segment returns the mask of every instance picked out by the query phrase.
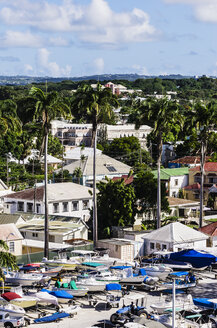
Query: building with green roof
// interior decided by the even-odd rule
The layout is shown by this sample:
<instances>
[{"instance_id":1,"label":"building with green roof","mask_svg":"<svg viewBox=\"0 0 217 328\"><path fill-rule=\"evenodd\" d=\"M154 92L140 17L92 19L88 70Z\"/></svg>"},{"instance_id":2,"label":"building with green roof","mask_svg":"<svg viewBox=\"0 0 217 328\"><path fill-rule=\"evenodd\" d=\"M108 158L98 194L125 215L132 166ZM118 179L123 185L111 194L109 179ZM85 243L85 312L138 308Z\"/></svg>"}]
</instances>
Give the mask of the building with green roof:
<instances>
[{"instance_id":1,"label":"building with green roof","mask_svg":"<svg viewBox=\"0 0 217 328\"><path fill-rule=\"evenodd\" d=\"M181 189L188 185L189 181L189 168L187 167L183 167L181 168L171 168L173 169L165 168L161 169L160 176L162 182L165 183L167 192L168 192L168 196L173 197L178 197L179 191ZM157 179L157 170L153 170L152 172L155 178Z\"/></svg>"}]
</instances>

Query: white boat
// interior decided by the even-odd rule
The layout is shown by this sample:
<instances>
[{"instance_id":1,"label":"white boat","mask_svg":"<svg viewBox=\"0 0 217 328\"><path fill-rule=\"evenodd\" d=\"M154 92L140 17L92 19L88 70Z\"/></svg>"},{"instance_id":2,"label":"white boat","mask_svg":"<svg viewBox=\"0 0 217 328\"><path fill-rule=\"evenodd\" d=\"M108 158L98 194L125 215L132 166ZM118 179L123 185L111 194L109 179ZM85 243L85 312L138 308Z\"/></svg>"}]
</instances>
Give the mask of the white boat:
<instances>
[{"instance_id":1,"label":"white boat","mask_svg":"<svg viewBox=\"0 0 217 328\"><path fill-rule=\"evenodd\" d=\"M11 290L12 293L15 293L9 301L10 301L10 303L18 306L24 308L28 308L32 307L36 305L38 300L35 296L31 296L25 295L23 293L22 287L20 286L16 287L12 287ZM7 294L7 293L1 295L5 298L5 296L3 296ZM17 298L16 296L17 294Z\"/></svg>"},{"instance_id":2,"label":"white boat","mask_svg":"<svg viewBox=\"0 0 217 328\"><path fill-rule=\"evenodd\" d=\"M37 304L44 304L42 305L46 304L48 305L50 304L54 304L56 306L60 305L58 303L58 299L54 296L42 291L38 292L34 294L31 295L37 298Z\"/></svg>"},{"instance_id":3,"label":"white boat","mask_svg":"<svg viewBox=\"0 0 217 328\"><path fill-rule=\"evenodd\" d=\"M12 318L13 317L23 316L27 313L26 312L22 307L17 306L13 304L12 304L6 300L4 298L0 297L0 312L8 312Z\"/></svg>"},{"instance_id":4,"label":"white boat","mask_svg":"<svg viewBox=\"0 0 217 328\"><path fill-rule=\"evenodd\" d=\"M106 282L104 281L99 281L97 280L93 277L89 277L87 278L79 279L76 283L77 287L87 287L90 293L91 292L99 292L104 291L106 286Z\"/></svg>"},{"instance_id":5,"label":"white boat","mask_svg":"<svg viewBox=\"0 0 217 328\"><path fill-rule=\"evenodd\" d=\"M29 286L33 285L42 284L49 280L50 278L51 277L43 276L43 274L25 273L21 272L17 272L11 271L13 272L8 272L5 276L5 282L7 283L14 284L14 285L18 284L22 286Z\"/></svg>"},{"instance_id":6,"label":"white boat","mask_svg":"<svg viewBox=\"0 0 217 328\"><path fill-rule=\"evenodd\" d=\"M162 280L165 280L169 274L173 271L172 269L163 265L150 265L148 266L143 266L143 267L145 270L147 275L153 277L157 277Z\"/></svg>"},{"instance_id":7,"label":"white boat","mask_svg":"<svg viewBox=\"0 0 217 328\"><path fill-rule=\"evenodd\" d=\"M196 322L192 321L188 319L177 316L176 319L176 327L183 328L212 328L212 323L211 321L207 323L200 324ZM164 315L155 315L154 318L157 321L161 323L165 326L169 328L172 328L172 316L167 314L162 314Z\"/></svg>"},{"instance_id":8,"label":"white boat","mask_svg":"<svg viewBox=\"0 0 217 328\"><path fill-rule=\"evenodd\" d=\"M179 311L184 310L190 310L195 307L194 306L193 300L191 295L190 294L182 296L183 295L178 295L177 294L175 303L176 307ZM169 311L172 311L172 301L171 297L169 297L164 300L162 300L156 303L150 305L150 306L154 311L155 312L159 314L162 314Z\"/></svg>"},{"instance_id":9,"label":"white boat","mask_svg":"<svg viewBox=\"0 0 217 328\"><path fill-rule=\"evenodd\" d=\"M76 289L66 288L61 288L61 287L59 288L55 287L51 290L56 291L65 291L71 295L74 296L81 297L86 296L89 290L86 286L80 286L78 285Z\"/></svg>"},{"instance_id":10,"label":"white boat","mask_svg":"<svg viewBox=\"0 0 217 328\"><path fill-rule=\"evenodd\" d=\"M67 313L71 315L74 315L78 313L81 309L81 307L77 305L67 305L69 306L64 306L64 308L60 308L58 312L62 312Z\"/></svg>"},{"instance_id":11,"label":"white boat","mask_svg":"<svg viewBox=\"0 0 217 328\"><path fill-rule=\"evenodd\" d=\"M60 267L65 270L68 271L74 270L80 263L80 262L75 259L71 258L70 259L64 258L60 258L56 256L51 260L48 260L45 256L42 260L42 261L46 266L53 267Z\"/></svg>"}]
</instances>

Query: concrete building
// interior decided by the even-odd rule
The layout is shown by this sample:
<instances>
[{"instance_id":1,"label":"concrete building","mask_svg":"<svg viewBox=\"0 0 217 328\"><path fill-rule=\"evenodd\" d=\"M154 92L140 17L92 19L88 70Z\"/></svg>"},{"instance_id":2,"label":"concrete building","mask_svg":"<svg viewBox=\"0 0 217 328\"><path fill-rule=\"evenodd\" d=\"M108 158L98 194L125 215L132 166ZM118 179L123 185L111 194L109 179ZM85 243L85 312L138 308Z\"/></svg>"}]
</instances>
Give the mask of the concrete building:
<instances>
[{"instance_id":1,"label":"concrete building","mask_svg":"<svg viewBox=\"0 0 217 328\"><path fill-rule=\"evenodd\" d=\"M96 157L96 180L99 181L104 180L106 176L107 177L111 179L115 177L120 177L123 175L128 175L129 172L131 168L127 165L108 156L103 154L98 154ZM68 170L71 175L72 175L76 168L81 168L82 174L82 184L88 186L92 186L93 180L93 158L92 156L88 156L84 161L79 160L72 163L68 165L64 166L64 170Z\"/></svg>"},{"instance_id":2,"label":"concrete building","mask_svg":"<svg viewBox=\"0 0 217 328\"><path fill-rule=\"evenodd\" d=\"M189 200L180 198L172 197L167 197L169 204L170 209L171 211L170 216L177 216L178 218L182 218L186 219L191 220L199 218L199 210L200 206L198 201Z\"/></svg>"},{"instance_id":3,"label":"concrete building","mask_svg":"<svg viewBox=\"0 0 217 328\"><path fill-rule=\"evenodd\" d=\"M22 253L22 243L23 237L14 223L11 223L7 224L1 224L0 227L0 240L1 240L5 241L9 248L9 252L16 256L21 255Z\"/></svg>"},{"instance_id":4,"label":"concrete building","mask_svg":"<svg viewBox=\"0 0 217 328\"><path fill-rule=\"evenodd\" d=\"M63 121L55 120L51 122L51 132L53 136L58 137L67 150L73 149L74 147L84 145L87 147L90 147L92 142L92 124L77 124L65 122ZM110 125L102 124L98 126L97 134L99 138L106 137L110 142L115 138L134 136L138 138L140 143L142 147L146 148L146 141L147 135L153 130L149 126L143 125L137 131L134 124L114 125Z\"/></svg>"},{"instance_id":5,"label":"concrete building","mask_svg":"<svg viewBox=\"0 0 217 328\"><path fill-rule=\"evenodd\" d=\"M171 223L165 226L155 230L145 235L144 240L144 245L145 255L149 255L157 251L168 251L175 252L180 251L187 248L192 248L203 249L206 245L206 241L209 237L201 232L200 232L188 227L185 225L178 222L174 222L176 223Z\"/></svg>"},{"instance_id":6,"label":"concrete building","mask_svg":"<svg viewBox=\"0 0 217 328\"><path fill-rule=\"evenodd\" d=\"M90 188L75 183L68 182L62 183L48 184L48 213L51 215L58 215L71 216L81 218L86 222L89 218L89 210L92 206L92 197L89 192ZM16 212L25 213L31 213L44 214L45 211L44 206L44 186L39 187L25 190L8 195L4 199L4 209L5 213L10 213L12 214Z\"/></svg>"},{"instance_id":7,"label":"concrete building","mask_svg":"<svg viewBox=\"0 0 217 328\"><path fill-rule=\"evenodd\" d=\"M188 185L188 173L189 169L186 167L182 167L184 168L168 169L161 169L160 176L162 182L165 183L166 188L169 197L178 197L179 190L184 188L184 187ZM154 175L156 179L157 177L157 170L153 170L152 172Z\"/></svg>"}]
</instances>

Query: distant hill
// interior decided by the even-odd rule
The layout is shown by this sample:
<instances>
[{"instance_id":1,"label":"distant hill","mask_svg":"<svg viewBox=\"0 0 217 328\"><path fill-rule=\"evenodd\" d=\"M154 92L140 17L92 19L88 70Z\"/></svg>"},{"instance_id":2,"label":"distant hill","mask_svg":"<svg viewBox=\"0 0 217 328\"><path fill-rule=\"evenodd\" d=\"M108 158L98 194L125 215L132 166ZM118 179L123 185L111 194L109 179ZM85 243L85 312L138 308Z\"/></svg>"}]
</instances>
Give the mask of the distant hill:
<instances>
[{"instance_id":1,"label":"distant hill","mask_svg":"<svg viewBox=\"0 0 217 328\"><path fill-rule=\"evenodd\" d=\"M138 79L148 79L152 78L169 79L184 79L193 78L193 76L185 76L178 74L167 75L151 76L146 75L130 74L103 74L101 75L84 76L80 77L68 77L70 78L62 77L55 78L51 77L40 77L18 76L0 76L0 85L24 85L29 84L36 83L55 82L60 82L66 80L76 81L93 80L105 81L112 80L123 80L134 81Z\"/></svg>"}]
</instances>

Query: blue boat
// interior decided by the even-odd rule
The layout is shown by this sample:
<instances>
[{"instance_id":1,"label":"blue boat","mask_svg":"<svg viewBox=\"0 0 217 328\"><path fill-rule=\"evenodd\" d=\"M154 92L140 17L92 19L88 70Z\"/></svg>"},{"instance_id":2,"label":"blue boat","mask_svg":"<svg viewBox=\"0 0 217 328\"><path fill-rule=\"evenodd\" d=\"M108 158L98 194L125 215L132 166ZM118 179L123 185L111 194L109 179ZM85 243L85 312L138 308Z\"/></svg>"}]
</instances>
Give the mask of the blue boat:
<instances>
[{"instance_id":1,"label":"blue boat","mask_svg":"<svg viewBox=\"0 0 217 328\"><path fill-rule=\"evenodd\" d=\"M179 252L171 253L170 255L170 259L177 261L180 261L190 263L193 267L194 268L200 269L205 268L216 262L216 257L213 255L205 253L201 253L193 249L188 249L190 250L184 250Z\"/></svg>"},{"instance_id":2,"label":"blue boat","mask_svg":"<svg viewBox=\"0 0 217 328\"><path fill-rule=\"evenodd\" d=\"M72 295L67 292L63 290L57 290L51 291L44 289L40 290L46 292L47 292L52 295L56 297L57 298L59 303L67 303L71 301L72 301L73 297L73 295Z\"/></svg>"},{"instance_id":3,"label":"blue boat","mask_svg":"<svg viewBox=\"0 0 217 328\"><path fill-rule=\"evenodd\" d=\"M38 323L49 322L58 321L63 318L68 317L71 315L68 313L63 313L65 312L59 313L61 312L57 312L53 314L48 316L43 316L45 317L39 318L34 320L34 323Z\"/></svg>"},{"instance_id":4,"label":"blue boat","mask_svg":"<svg viewBox=\"0 0 217 328\"><path fill-rule=\"evenodd\" d=\"M193 301L195 305L200 307L212 309L217 309L217 299L203 298L193 298Z\"/></svg>"}]
</instances>

